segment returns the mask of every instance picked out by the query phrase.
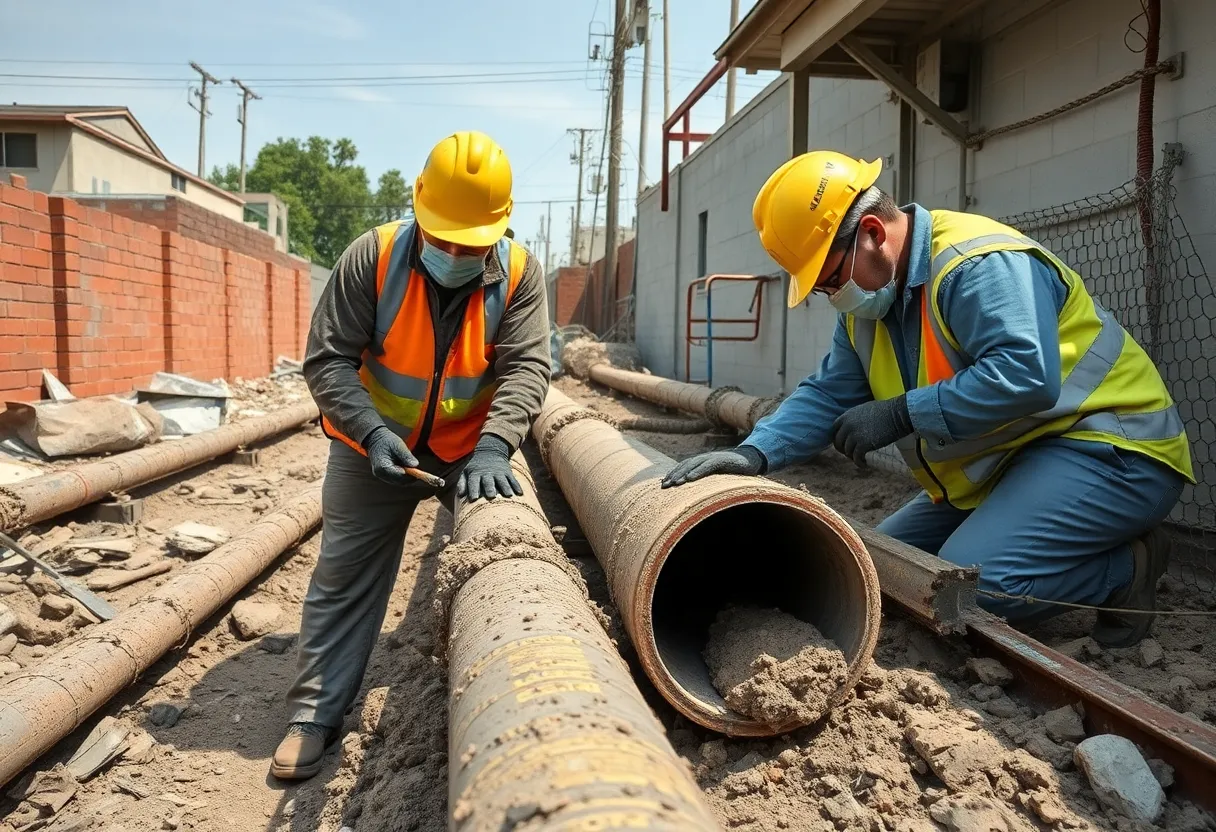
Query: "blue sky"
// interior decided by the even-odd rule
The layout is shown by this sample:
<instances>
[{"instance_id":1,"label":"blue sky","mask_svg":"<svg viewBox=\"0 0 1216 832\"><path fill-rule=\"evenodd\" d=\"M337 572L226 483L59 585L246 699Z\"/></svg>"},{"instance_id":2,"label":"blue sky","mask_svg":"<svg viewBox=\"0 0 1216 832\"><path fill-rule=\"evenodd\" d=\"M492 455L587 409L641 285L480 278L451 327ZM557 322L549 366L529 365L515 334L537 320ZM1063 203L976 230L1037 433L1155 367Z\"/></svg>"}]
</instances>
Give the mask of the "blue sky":
<instances>
[{"instance_id":1,"label":"blue sky","mask_svg":"<svg viewBox=\"0 0 1216 832\"><path fill-rule=\"evenodd\" d=\"M334 0L215 0L200 4L153 2L149 0L45 0L7 4L5 29L23 36L7 39L0 61L0 101L33 104L111 104L128 106L171 160L192 171L197 163L198 116L187 104L193 60L225 81L236 75L265 98L251 103L249 126L250 158L263 143L279 137L350 137L373 183L382 170L396 167L412 182L433 143L455 129L481 129L505 146L513 163L517 206L512 223L520 240L536 237L547 200L553 200L553 254L566 253L577 172L569 157L577 144L566 128L603 128L606 61L588 62L590 32L609 33L614 0L532 0L510 4L476 0L425 2L370 0L342 5ZM713 64L712 54L729 29L729 0L670 0L673 108ZM632 218L638 163L642 47L629 50L625 101L623 219ZM207 168L239 158L238 90L228 82L214 89L207 135ZM655 20L652 31L652 70L646 168L649 182L658 181L662 112L662 23ZM724 81L694 109L693 129L710 132L724 121ZM738 108L774 76L739 74ZM13 75L106 77L125 79L18 78ZM591 158L593 168L601 156L597 135ZM585 224L593 206L588 199L582 208ZM650 0L656 17L662 0ZM754 3L742 0L743 15Z\"/></svg>"}]
</instances>

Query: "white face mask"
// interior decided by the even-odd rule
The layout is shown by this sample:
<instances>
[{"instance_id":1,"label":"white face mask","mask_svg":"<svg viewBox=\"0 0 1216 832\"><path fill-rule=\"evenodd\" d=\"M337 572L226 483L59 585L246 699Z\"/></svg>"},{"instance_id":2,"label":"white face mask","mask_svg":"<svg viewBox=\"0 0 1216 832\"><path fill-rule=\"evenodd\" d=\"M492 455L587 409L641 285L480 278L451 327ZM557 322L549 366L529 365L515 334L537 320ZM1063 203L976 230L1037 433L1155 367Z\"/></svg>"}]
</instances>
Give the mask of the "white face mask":
<instances>
[{"instance_id":1,"label":"white face mask","mask_svg":"<svg viewBox=\"0 0 1216 832\"><path fill-rule=\"evenodd\" d=\"M839 312L867 319L878 320L884 317L890 309L896 296L896 275L898 263L894 267L889 282L879 289L872 291L859 288L852 278L852 271L855 266L857 249L860 233L854 235L854 240L850 270L850 279L829 296L829 302Z\"/></svg>"}]
</instances>

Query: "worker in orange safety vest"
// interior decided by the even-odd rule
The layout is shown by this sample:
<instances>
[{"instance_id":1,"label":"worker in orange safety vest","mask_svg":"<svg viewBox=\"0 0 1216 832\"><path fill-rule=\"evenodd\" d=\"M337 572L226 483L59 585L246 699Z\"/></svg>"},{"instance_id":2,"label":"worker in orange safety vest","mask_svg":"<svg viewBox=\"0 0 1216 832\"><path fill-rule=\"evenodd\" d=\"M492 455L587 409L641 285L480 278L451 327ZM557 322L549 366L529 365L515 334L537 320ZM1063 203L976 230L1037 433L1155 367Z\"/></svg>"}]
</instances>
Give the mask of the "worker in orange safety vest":
<instances>
[{"instance_id":1,"label":"worker in orange safety vest","mask_svg":"<svg viewBox=\"0 0 1216 832\"><path fill-rule=\"evenodd\" d=\"M290 726L271 763L271 774L282 779L303 779L316 774L357 692L386 613L411 516L421 500L436 496L451 510L457 495L471 501L523 494L509 464L542 405L550 378L549 327L544 275L538 260L506 235L512 208L512 173L506 153L489 137L479 132L459 132L436 144L414 186L414 218L379 226L354 241L340 257L313 315L303 372L321 412L324 431L332 440L323 492L323 532L320 554L305 601L299 639L297 677L289 693ZM419 480L419 471L445 480L440 490Z\"/></svg>"}]
</instances>

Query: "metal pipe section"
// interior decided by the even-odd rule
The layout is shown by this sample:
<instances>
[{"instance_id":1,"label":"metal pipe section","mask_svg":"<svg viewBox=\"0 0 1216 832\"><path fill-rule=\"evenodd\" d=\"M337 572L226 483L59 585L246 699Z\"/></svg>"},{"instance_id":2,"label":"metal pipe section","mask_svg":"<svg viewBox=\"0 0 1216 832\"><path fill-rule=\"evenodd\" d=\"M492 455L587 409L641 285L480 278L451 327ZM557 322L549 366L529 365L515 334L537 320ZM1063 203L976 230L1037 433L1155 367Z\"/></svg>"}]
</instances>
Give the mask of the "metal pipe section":
<instances>
[{"instance_id":1,"label":"metal pipe section","mask_svg":"<svg viewBox=\"0 0 1216 832\"><path fill-rule=\"evenodd\" d=\"M0 530L11 532L105 498L108 494L136 487L208 461L246 445L252 444L316 418L319 414L316 404L311 399L259 417L225 425L219 428L171 442L164 442L8 485L0 488Z\"/></svg>"},{"instance_id":2,"label":"metal pipe section","mask_svg":"<svg viewBox=\"0 0 1216 832\"><path fill-rule=\"evenodd\" d=\"M453 543L486 547L484 558L502 557L481 567L457 591L451 605L448 648L451 697L449 707L449 830L464 832L495 832L525 822L529 830L583 829L716 830L720 828L630 676L629 671L589 607L585 592L559 564L565 559L551 535L526 464L517 454L512 463L525 494L519 499L458 503Z\"/></svg>"},{"instance_id":3,"label":"metal pipe section","mask_svg":"<svg viewBox=\"0 0 1216 832\"><path fill-rule=\"evenodd\" d=\"M775 407L774 400L750 396L729 388L712 388L675 381L658 376L619 369L603 362L590 368L588 375L590 380L636 397L667 407L706 417L712 422L724 424L746 433L751 431L757 422Z\"/></svg>"},{"instance_id":4,"label":"metal pipe section","mask_svg":"<svg viewBox=\"0 0 1216 832\"><path fill-rule=\"evenodd\" d=\"M0 786L10 780L77 727L169 650L180 644L287 549L311 532L320 523L321 487L316 484L248 529L245 533L188 567L177 577L135 602L113 619L90 629L83 638L14 676L7 677L0 687Z\"/></svg>"},{"instance_id":5,"label":"metal pipe section","mask_svg":"<svg viewBox=\"0 0 1216 832\"><path fill-rule=\"evenodd\" d=\"M646 445L624 435L552 388L532 429L543 454L606 573L614 600L646 673L664 697L686 717L707 728L734 736L775 736L801 726L795 723L772 727L730 710L712 683L703 655L709 625L723 608L735 602L777 607L813 624L843 650L849 666L849 676L829 701L834 706L845 698L863 673L876 643L881 614L878 577L862 540L840 516L814 496L762 478L719 476L663 491L659 482L675 462Z\"/></svg>"}]
</instances>

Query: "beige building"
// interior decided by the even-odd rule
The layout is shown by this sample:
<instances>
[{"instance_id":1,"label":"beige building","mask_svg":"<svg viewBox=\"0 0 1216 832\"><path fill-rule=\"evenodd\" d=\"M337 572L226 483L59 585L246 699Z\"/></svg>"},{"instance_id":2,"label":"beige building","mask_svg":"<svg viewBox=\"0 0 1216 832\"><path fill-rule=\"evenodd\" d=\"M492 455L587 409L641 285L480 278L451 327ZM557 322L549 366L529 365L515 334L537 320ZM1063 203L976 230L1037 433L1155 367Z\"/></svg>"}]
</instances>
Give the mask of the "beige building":
<instances>
[{"instance_id":1,"label":"beige building","mask_svg":"<svg viewBox=\"0 0 1216 832\"><path fill-rule=\"evenodd\" d=\"M16 173L26 177L29 188L51 194L175 196L238 222L246 221L244 200L171 163L126 107L69 107L0 105L0 173Z\"/></svg>"}]
</instances>

